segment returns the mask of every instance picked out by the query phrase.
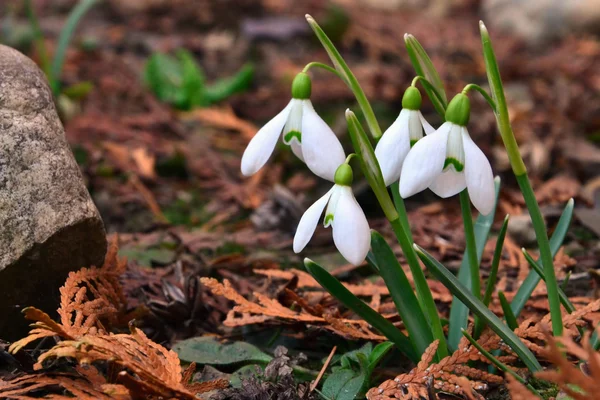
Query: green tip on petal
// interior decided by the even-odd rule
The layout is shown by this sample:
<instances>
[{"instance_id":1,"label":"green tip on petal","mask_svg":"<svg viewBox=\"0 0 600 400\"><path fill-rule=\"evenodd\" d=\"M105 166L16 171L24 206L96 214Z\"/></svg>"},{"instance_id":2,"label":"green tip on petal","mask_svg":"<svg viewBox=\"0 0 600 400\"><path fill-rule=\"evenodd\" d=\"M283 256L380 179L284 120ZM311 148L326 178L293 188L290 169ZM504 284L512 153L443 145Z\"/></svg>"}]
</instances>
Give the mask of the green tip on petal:
<instances>
[{"instance_id":1,"label":"green tip on petal","mask_svg":"<svg viewBox=\"0 0 600 400\"><path fill-rule=\"evenodd\" d=\"M334 183L338 185L346 186L350 186L353 181L353 172L351 166L343 162L337 169L334 176Z\"/></svg>"},{"instance_id":2,"label":"green tip on petal","mask_svg":"<svg viewBox=\"0 0 600 400\"><path fill-rule=\"evenodd\" d=\"M453 123L460 126L465 126L468 124L470 117L470 101L468 97L464 93L459 93L451 100L447 108L445 116L446 121Z\"/></svg>"},{"instance_id":3,"label":"green tip on petal","mask_svg":"<svg viewBox=\"0 0 600 400\"><path fill-rule=\"evenodd\" d=\"M304 72L300 72L302 73L297 74L293 81L292 86L292 97L295 99L299 99L303 100L305 99L309 99L311 95L311 80L308 74Z\"/></svg>"},{"instance_id":4,"label":"green tip on petal","mask_svg":"<svg viewBox=\"0 0 600 400\"><path fill-rule=\"evenodd\" d=\"M415 87L411 86L406 89L406 90L403 96L402 102L402 106L404 109L415 110L420 110L422 103L422 97L419 90Z\"/></svg>"}]
</instances>

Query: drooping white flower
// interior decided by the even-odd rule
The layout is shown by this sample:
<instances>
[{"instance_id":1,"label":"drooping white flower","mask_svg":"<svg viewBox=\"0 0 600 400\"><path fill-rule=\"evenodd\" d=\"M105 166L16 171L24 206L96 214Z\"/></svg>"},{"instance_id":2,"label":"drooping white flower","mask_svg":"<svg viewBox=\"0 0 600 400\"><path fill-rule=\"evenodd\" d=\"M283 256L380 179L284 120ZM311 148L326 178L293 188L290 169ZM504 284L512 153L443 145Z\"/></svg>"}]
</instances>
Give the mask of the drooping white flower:
<instances>
[{"instance_id":1,"label":"drooping white flower","mask_svg":"<svg viewBox=\"0 0 600 400\"><path fill-rule=\"evenodd\" d=\"M400 179L400 195L405 198L413 195L429 187L438 196L445 198L456 194L467 188L472 203L482 215L488 215L493 209L495 200L494 179L490 163L482 151L473 141L469 135L466 126L469 120L470 108L468 97L463 94L459 94L449 103L446 114L446 122L435 131L417 142L409 152L405 159Z\"/></svg>"},{"instance_id":2,"label":"drooping white flower","mask_svg":"<svg viewBox=\"0 0 600 400\"><path fill-rule=\"evenodd\" d=\"M432 133L434 129L424 118L420 111L422 100L419 90L411 86L405 91L402 102L403 108L394 123L386 130L376 146L375 153L379 163L386 187L400 179L401 172L404 161L411 147L426 134Z\"/></svg>"},{"instance_id":3,"label":"drooping white flower","mask_svg":"<svg viewBox=\"0 0 600 400\"><path fill-rule=\"evenodd\" d=\"M345 161L345 154L341 144L333 131L319 116L315 111L310 100L311 84L309 76L305 73L300 73L295 78L292 87L292 99L284 109L260 129L250 142L242 157L241 164L241 170L244 175L248 176L252 175L265 165L272 153L280 136L285 144L289 145L296 156L305 162L311 171L322 178L333 181L336 168Z\"/></svg>"},{"instance_id":4,"label":"drooping white flower","mask_svg":"<svg viewBox=\"0 0 600 400\"><path fill-rule=\"evenodd\" d=\"M344 163L337 170L335 176L335 184L329 191L306 210L299 223L293 242L293 248L295 253L301 252L311 239L325 209L324 226L327 227L331 226L335 245L344 258L349 262L355 265L361 264L365 259L370 247L370 229L365 215L355 198L350 186L352 182L352 171L349 165Z\"/></svg>"}]
</instances>

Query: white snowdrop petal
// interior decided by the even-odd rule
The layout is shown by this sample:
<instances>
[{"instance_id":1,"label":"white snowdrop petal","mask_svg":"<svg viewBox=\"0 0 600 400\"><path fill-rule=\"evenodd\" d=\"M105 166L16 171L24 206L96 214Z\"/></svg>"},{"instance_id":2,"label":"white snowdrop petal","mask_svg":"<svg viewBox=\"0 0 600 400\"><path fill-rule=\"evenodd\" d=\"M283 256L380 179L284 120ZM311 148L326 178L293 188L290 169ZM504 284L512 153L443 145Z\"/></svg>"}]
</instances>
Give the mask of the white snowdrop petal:
<instances>
[{"instance_id":1,"label":"white snowdrop petal","mask_svg":"<svg viewBox=\"0 0 600 400\"><path fill-rule=\"evenodd\" d=\"M444 198L450 197L459 193L466 188L465 172L457 172L452 168L443 172L437 177L435 179L429 188L438 196Z\"/></svg>"},{"instance_id":2,"label":"white snowdrop petal","mask_svg":"<svg viewBox=\"0 0 600 400\"><path fill-rule=\"evenodd\" d=\"M299 223L297 229L293 242L293 249L295 253L298 253L304 249L312 237L321 216L328 202L335 187L331 189L306 210Z\"/></svg>"},{"instance_id":3,"label":"white snowdrop petal","mask_svg":"<svg viewBox=\"0 0 600 400\"><path fill-rule=\"evenodd\" d=\"M283 129L282 141L288 145L295 142L300 142L302 137L302 128L303 106L303 101L298 99L292 99L290 103L291 103L291 108L287 119Z\"/></svg>"},{"instance_id":4,"label":"white snowdrop petal","mask_svg":"<svg viewBox=\"0 0 600 400\"><path fill-rule=\"evenodd\" d=\"M432 127L424 117L420 111L418 111L419 118L423 127L425 134L428 135L434 132L435 132L435 128Z\"/></svg>"},{"instance_id":5,"label":"white snowdrop petal","mask_svg":"<svg viewBox=\"0 0 600 400\"><path fill-rule=\"evenodd\" d=\"M302 152L304 157L305 162L309 169L318 176L333 182L335 173L340 164L344 162L346 157L342 146L338 138L328 125L319 117L312 106L310 100L303 100L302 148Z\"/></svg>"},{"instance_id":6,"label":"white snowdrop petal","mask_svg":"<svg viewBox=\"0 0 600 400\"><path fill-rule=\"evenodd\" d=\"M403 109L393 124L384 132L375 149L375 154L382 172L386 187L399 179L403 162L410 148L410 142L408 129L408 125L410 110Z\"/></svg>"},{"instance_id":7,"label":"white snowdrop petal","mask_svg":"<svg viewBox=\"0 0 600 400\"><path fill-rule=\"evenodd\" d=\"M284 109L260 129L250 141L242 157L241 164L241 171L246 176L252 175L265 165L272 153L285 124L293 102L290 102Z\"/></svg>"},{"instance_id":8,"label":"white snowdrop petal","mask_svg":"<svg viewBox=\"0 0 600 400\"><path fill-rule=\"evenodd\" d=\"M495 195L494 178L490 163L486 156L470 137L466 129L464 127L462 133L465 156L465 178L468 191L471 201L477 210L483 215L488 215L494 209Z\"/></svg>"},{"instance_id":9,"label":"white snowdrop petal","mask_svg":"<svg viewBox=\"0 0 600 400\"><path fill-rule=\"evenodd\" d=\"M431 134L424 137L415 144L408 153L404 162L401 173L400 184L400 193L403 198L411 196L425 189L431 185L436 177L441 173L444 165L448 135L453 124L446 121L438 130Z\"/></svg>"},{"instance_id":10,"label":"white snowdrop petal","mask_svg":"<svg viewBox=\"0 0 600 400\"><path fill-rule=\"evenodd\" d=\"M292 142L290 144L292 151L300 160L304 162L303 154L302 151L302 147L300 143L299 144L297 140L292 140Z\"/></svg>"},{"instance_id":11,"label":"white snowdrop petal","mask_svg":"<svg viewBox=\"0 0 600 400\"><path fill-rule=\"evenodd\" d=\"M341 254L347 261L355 265L361 264L365 259L370 247L370 231L367 219L363 211L355 199L351 188L344 186L342 190L336 209L332 226L334 243Z\"/></svg>"},{"instance_id":12,"label":"white snowdrop petal","mask_svg":"<svg viewBox=\"0 0 600 400\"><path fill-rule=\"evenodd\" d=\"M410 142L414 143L422 138L424 134L423 126L419 117L419 111L409 110L408 127Z\"/></svg>"}]
</instances>

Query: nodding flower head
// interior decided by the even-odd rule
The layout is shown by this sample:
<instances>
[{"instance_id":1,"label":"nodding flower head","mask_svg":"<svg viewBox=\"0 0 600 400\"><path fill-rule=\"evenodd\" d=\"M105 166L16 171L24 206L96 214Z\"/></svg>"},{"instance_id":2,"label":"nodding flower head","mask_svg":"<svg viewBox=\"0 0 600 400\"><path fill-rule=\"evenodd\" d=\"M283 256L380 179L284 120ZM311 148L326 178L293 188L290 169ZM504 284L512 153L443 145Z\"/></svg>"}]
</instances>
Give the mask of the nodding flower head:
<instances>
[{"instance_id":1,"label":"nodding flower head","mask_svg":"<svg viewBox=\"0 0 600 400\"><path fill-rule=\"evenodd\" d=\"M405 91L402 102L403 108L395 121L384 133L377 145L375 151L383 176L386 187L394 182L398 181L400 177L404 161L411 147L421 139L426 134L432 133L434 129L424 118L420 111L422 100L419 90L411 86Z\"/></svg>"},{"instance_id":2,"label":"nodding flower head","mask_svg":"<svg viewBox=\"0 0 600 400\"><path fill-rule=\"evenodd\" d=\"M457 94L448 106L446 114L446 122L435 131L417 142L409 152L405 159L400 178L400 193L402 197L409 197L425 189L429 188L440 197L449 197L458 193L467 188L471 201L481 214L486 215L492 211L495 197L493 173L489 161L479 147L473 142L466 128L470 114L470 105L468 97L463 94Z\"/></svg>"},{"instance_id":3,"label":"nodding flower head","mask_svg":"<svg viewBox=\"0 0 600 400\"><path fill-rule=\"evenodd\" d=\"M370 231L366 216L354 197L351 186L353 176L351 167L344 162L337 169L335 175L335 184L329 191L306 210L299 223L293 242L293 248L296 253L301 252L311 239L324 210L325 214L323 222L325 227L331 226L335 245L345 259L352 264L359 265L365 260L370 247Z\"/></svg>"},{"instance_id":4,"label":"nodding flower head","mask_svg":"<svg viewBox=\"0 0 600 400\"><path fill-rule=\"evenodd\" d=\"M311 80L307 73L301 72L295 78L292 85L292 99L284 109L260 129L249 143L242 157L241 170L244 175L249 176L255 173L266 164L274 149L280 136L285 144L290 146L295 155L306 163L313 173L325 179L333 181L336 168L344 162L345 156L342 146L332 129L317 115L310 100L311 90Z\"/></svg>"}]
</instances>

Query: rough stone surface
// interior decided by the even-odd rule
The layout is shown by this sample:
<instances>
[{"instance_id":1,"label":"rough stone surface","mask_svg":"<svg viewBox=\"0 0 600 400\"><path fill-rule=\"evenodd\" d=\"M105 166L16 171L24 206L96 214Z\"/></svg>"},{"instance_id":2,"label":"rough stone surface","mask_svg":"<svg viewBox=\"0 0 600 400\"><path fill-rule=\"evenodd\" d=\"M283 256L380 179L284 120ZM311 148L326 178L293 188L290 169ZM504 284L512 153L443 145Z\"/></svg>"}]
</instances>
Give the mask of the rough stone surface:
<instances>
[{"instance_id":1,"label":"rough stone surface","mask_svg":"<svg viewBox=\"0 0 600 400\"><path fill-rule=\"evenodd\" d=\"M481 4L485 22L489 28L500 29L518 36L531 45L542 45L572 33L600 33L600 0L537 0L533 1L513 0L483 0Z\"/></svg>"},{"instance_id":2,"label":"rough stone surface","mask_svg":"<svg viewBox=\"0 0 600 400\"><path fill-rule=\"evenodd\" d=\"M0 339L15 339L27 331L27 323L19 313L24 306L35 306L51 313L55 312L59 298L59 290L69 271L85 266L101 264L106 250L106 236L101 218L86 189L81 174L67 142L44 75L32 61L14 49L0 45Z\"/></svg>"}]
</instances>

